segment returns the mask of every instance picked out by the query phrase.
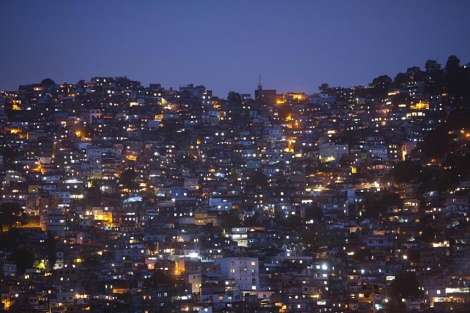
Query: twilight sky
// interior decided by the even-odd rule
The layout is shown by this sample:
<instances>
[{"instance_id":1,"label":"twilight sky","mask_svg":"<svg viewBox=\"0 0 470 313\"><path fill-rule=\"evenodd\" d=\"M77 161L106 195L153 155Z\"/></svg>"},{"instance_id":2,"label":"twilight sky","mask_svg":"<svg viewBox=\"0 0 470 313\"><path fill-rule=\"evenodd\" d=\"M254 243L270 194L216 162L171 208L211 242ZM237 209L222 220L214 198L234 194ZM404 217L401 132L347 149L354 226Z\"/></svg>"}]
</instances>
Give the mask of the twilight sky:
<instances>
[{"instance_id":1,"label":"twilight sky","mask_svg":"<svg viewBox=\"0 0 470 313\"><path fill-rule=\"evenodd\" d=\"M225 98L230 90L252 94L258 83L258 76L261 72L263 88L285 92L292 91L317 92L319 84L325 82L332 86L368 85L374 77L385 74L393 78L397 73L415 65L423 68L426 59L436 59L444 66L448 56L454 54L461 59L461 64L470 62L470 0L441 1L429 0L359 1L301 0L297 1L257 0L222 1L218 0L190 1L122 0L98 1L89 0L75 1L62 0L34 1L0 0L0 90L16 90L20 84L38 83L44 78L50 77L58 83L75 83L81 79L88 80L94 76L123 76L140 81L146 86L150 83L160 83L166 88L189 84L202 85L214 91L214 95Z\"/></svg>"}]
</instances>

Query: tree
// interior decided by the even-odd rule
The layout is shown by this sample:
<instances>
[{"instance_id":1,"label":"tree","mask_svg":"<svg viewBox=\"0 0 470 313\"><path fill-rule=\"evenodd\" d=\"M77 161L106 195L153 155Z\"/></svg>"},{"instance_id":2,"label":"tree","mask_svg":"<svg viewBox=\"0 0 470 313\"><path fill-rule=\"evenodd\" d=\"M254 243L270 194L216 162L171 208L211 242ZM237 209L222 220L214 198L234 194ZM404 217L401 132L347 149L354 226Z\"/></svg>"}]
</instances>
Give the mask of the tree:
<instances>
[{"instance_id":1,"label":"tree","mask_svg":"<svg viewBox=\"0 0 470 313\"><path fill-rule=\"evenodd\" d=\"M420 68L421 67L414 66L409 68L408 67L406 74L409 78L409 80L415 82L424 80L425 74Z\"/></svg>"},{"instance_id":2,"label":"tree","mask_svg":"<svg viewBox=\"0 0 470 313\"><path fill-rule=\"evenodd\" d=\"M84 129L83 135L88 138L93 138L95 135L95 131L93 126L89 123L87 123Z\"/></svg>"},{"instance_id":3,"label":"tree","mask_svg":"<svg viewBox=\"0 0 470 313\"><path fill-rule=\"evenodd\" d=\"M55 85L55 82L50 78L46 78L42 80L40 84L46 89Z\"/></svg>"},{"instance_id":4,"label":"tree","mask_svg":"<svg viewBox=\"0 0 470 313\"><path fill-rule=\"evenodd\" d=\"M34 263L34 259L35 259L34 255L30 250L24 249L17 249L12 252L11 257L12 261L16 264L17 270L17 272L21 275L23 275L27 269L32 267Z\"/></svg>"},{"instance_id":5,"label":"tree","mask_svg":"<svg viewBox=\"0 0 470 313\"><path fill-rule=\"evenodd\" d=\"M21 207L18 203L14 202L7 202L0 205L0 231L3 231L3 228L6 227L10 228L11 227L22 221L24 217L22 213L23 213L23 211Z\"/></svg>"},{"instance_id":6,"label":"tree","mask_svg":"<svg viewBox=\"0 0 470 313\"><path fill-rule=\"evenodd\" d=\"M286 120L287 117L290 116L292 117L293 112L293 108L288 104L283 104L277 107L277 109L278 115L280 120Z\"/></svg>"},{"instance_id":7,"label":"tree","mask_svg":"<svg viewBox=\"0 0 470 313\"><path fill-rule=\"evenodd\" d=\"M407 83L408 83L409 77L406 73L400 72L395 76L393 83L394 87L398 88L402 88L406 87Z\"/></svg>"},{"instance_id":8,"label":"tree","mask_svg":"<svg viewBox=\"0 0 470 313\"><path fill-rule=\"evenodd\" d=\"M22 156L22 154L19 150L11 148L10 146L5 146L3 150L3 155L4 163L7 165L11 165L11 164L17 157Z\"/></svg>"},{"instance_id":9,"label":"tree","mask_svg":"<svg viewBox=\"0 0 470 313\"><path fill-rule=\"evenodd\" d=\"M426 74L430 74L441 70L441 64L438 63L437 60L427 60L425 63L425 68Z\"/></svg>"},{"instance_id":10,"label":"tree","mask_svg":"<svg viewBox=\"0 0 470 313\"><path fill-rule=\"evenodd\" d=\"M290 215L287 217L281 217L277 218L276 222L278 226L281 226L286 228L295 229L299 229L302 225L302 221L299 215Z\"/></svg>"},{"instance_id":11,"label":"tree","mask_svg":"<svg viewBox=\"0 0 470 313\"><path fill-rule=\"evenodd\" d=\"M45 242L47 250L47 256L49 265L53 268L55 263L57 259L56 252L56 247L57 237L55 237L49 230L47 233L47 238Z\"/></svg>"},{"instance_id":12,"label":"tree","mask_svg":"<svg viewBox=\"0 0 470 313\"><path fill-rule=\"evenodd\" d=\"M422 294L420 288L420 282L415 272L403 272L405 273L400 273L396 275L390 286L391 296L396 299L407 298L413 297L416 298L420 297Z\"/></svg>"},{"instance_id":13,"label":"tree","mask_svg":"<svg viewBox=\"0 0 470 313\"><path fill-rule=\"evenodd\" d=\"M231 103L236 104L242 104L242 99L240 94L236 92L232 91L231 90L228 94L227 98Z\"/></svg>"},{"instance_id":14,"label":"tree","mask_svg":"<svg viewBox=\"0 0 470 313\"><path fill-rule=\"evenodd\" d=\"M460 60L457 56L453 55L452 55L448 57L445 68L447 72L448 71L458 71L460 67Z\"/></svg>"},{"instance_id":15,"label":"tree","mask_svg":"<svg viewBox=\"0 0 470 313\"><path fill-rule=\"evenodd\" d=\"M306 220L310 220L312 219L316 221L321 221L321 220L323 216L323 211L316 203L309 206L305 209L305 218Z\"/></svg>"},{"instance_id":16,"label":"tree","mask_svg":"<svg viewBox=\"0 0 470 313\"><path fill-rule=\"evenodd\" d=\"M240 227L242 225L240 219L238 212L238 210L232 210L228 211L218 212L218 218L220 226L224 228Z\"/></svg>"},{"instance_id":17,"label":"tree","mask_svg":"<svg viewBox=\"0 0 470 313\"><path fill-rule=\"evenodd\" d=\"M169 271L159 270L155 270L153 274L148 278L144 280L143 285L148 288L153 289L157 289L159 286L164 285L168 288L174 288L176 284L175 277L168 272Z\"/></svg>"},{"instance_id":18,"label":"tree","mask_svg":"<svg viewBox=\"0 0 470 313\"><path fill-rule=\"evenodd\" d=\"M454 55L449 56L445 67L446 73L447 87L447 91L450 95L456 97L454 98L459 98L460 94L461 78L460 59Z\"/></svg>"},{"instance_id":19,"label":"tree","mask_svg":"<svg viewBox=\"0 0 470 313\"><path fill-rule=\"evenodd\" d=\"M102 198L100 187L97 181L92 181L92 186L87 188L85 192L85 196L83 200L84 203L92 206L100 203Z\"/></svg>"},{"instance_id":20,"label":"tree","mask_svg":"<svg viewBox=\"0 0 470 313\"><path fill-rule=\"evenodd\" d=\"M306 228L306 229L303 228L299 230L299 237L300 241L305 248L309 251L315 251L318 247L319 243L318 238L315 233L315 230L310 228Z\"/></svg>"},{"instance_id":21,"label":"tree","mask_svg":"<svg viewBox=\"0 0 470 313\"><path fill-rule=\"evenodd\" d=\"M368 85L373 89L373 93L377 95L386 95L388 91L388 90L392 83L392 79L387 75L382 75L378 77L373 79L373 81Z\"/></svg>"},{"instance_id":22,"label":"tree","mask_svg":"<svg viewBox=\"0 0 470 313\"><path fill-rule=\"evenodd\" d=\"M119 181L123 186L124 187L128 189L132 189L136 188L137 184L136 182L137 174L133 169L128 169L124 171L121 174Z\"/></svg>"},{"instance_id":23,"label":"tree","mask_svg":"<svg viewBox=\"0 0 470 313\"><path fill-rule=\"evenodd\" d=\"M438 231L430 226L425 226L421 234L421 240L426 243L430 243L434 242L436 234L438 233Z\"/></svg>"},{"instance_id":24,"label":"tree","mask_svg":"<svg viewBox=\"0 0 470 313\"><path fill-rule=\"evenodd\" d=\"M398 205L402 203L402 201L399 194L391 192L384 190L383 192L377 193L369 193L365 195L364 202L361 209L364 217L377 217L380 213L386 212L387 208L394 205Z\"/></svg>"},{"instance_id":25,"label":"tree","mask_svg":"<svg viewBox=\"0 0 470 313\"><path fill-rule=\"evenodd\" d=\"M429 157L440 158L444 157L448 152L452 150L452 145L456 144L453 140L455 136L450 134L449 133L447 128L439 125L436 129L431 131L422 143L422 150L425 155ZM448 119L447 124L451 125L457 128L456 124L451 124Z\"/></svg>"},{"instance_id":26,"label":"tree","mask_svg":"<svg viewBox=\"0 0 470 313\"><path fill-rule=\"evenodd\" d=\"M101 256L97 254L97 253L90 249L86 249L81 251L81 257L83 260L83 266L91 267L95 268L99 266L100 265L101 257Z\"/></svg>"},{"instance_id":27,"label":"tree","mask_svg":"<svg viewBox=\"0 0 470 313\"><path fill-rule=\"evenodd\" d=\"M243 226L249 227L253 227L257 226L258 223L258 219L260 215L258 212L255 212L252 216L246 217L244 218L243 222Z\"/></svg>"},{"instance_id":28,"label":"tree","mask_svg":"<svg viewBox=\"0 0 470 313\"><path fill-rule=\"evenodd\" d=\"M268 179L267 176L260 171L256 171L249 179L247 182L247 188L255 188L259 186L261 187L265 187L268 183Z\"/></svg>"},{"instance_id":29,"label":"tree","mask_svg":"<svg viewBox=\"0 0 470 313\"><path fill-rule=\"evenodd\" d=\"M363 248L365 249L360 249L355 253L354 258L355 260L359 262L363 262L364 260L368 260L371 258L372 254L371 250L368 248Z\"/></svg>"},{"instance_id":30,"label":"tree","mask_svg":"<svg viewBox=\"0 0 470 313\"><path fill-rule=\"evenodd\" d=\"M407 161L398 162L391 171L391 174L395 183L403 183L416 182L423 168L420 164L414 162L409 160L405 160Z\"/></svg>"},{"instance_id":31,"label":"tree","mask_svg":"<svg viewBox=\"0 0 470 313\"><path fill-rule=\"evenodd\" d=\"M324 94L325 94L329 93L330 89L330 88L329 84L325 83L323 83L317 88Z\"/></svg>"},{"instance_id":32,"label":"tree","mask_svg":"<svg viewBox=\"0 0 470 313\"><path fill-rule=\"evenodd\" d=\"M435 95L439 95L443 93L445 85L444 74L440 64L435 60L427 60L425 64L425 72L427 77L426 82L426 92Z\"/></svg>"}]
</instances>

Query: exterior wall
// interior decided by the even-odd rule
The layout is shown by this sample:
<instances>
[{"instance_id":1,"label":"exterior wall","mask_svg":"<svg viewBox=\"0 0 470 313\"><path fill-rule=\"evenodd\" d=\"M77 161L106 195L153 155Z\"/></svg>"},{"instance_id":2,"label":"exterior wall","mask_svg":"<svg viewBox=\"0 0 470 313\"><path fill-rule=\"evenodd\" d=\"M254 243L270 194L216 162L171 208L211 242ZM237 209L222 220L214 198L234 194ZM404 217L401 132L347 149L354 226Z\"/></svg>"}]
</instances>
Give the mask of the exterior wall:
<instances>
[{"instance_id":1,"label":"exterior wall","mask_svg":"<svg viewBox=\"0 0 470 313\"><path fill-rule=\"evenodd\" d=\"M334 160L338 161L343 155L348 154L349 154L349 147L347 144L341 145L331 143L327 142L327 143L320 143L319 156L322 162L330 158L334 158Z\"/></svg>"},{"instance_id":2,"label":"exterior wall","mask_svg":"<svg viewBox=\"0 0 470 313\"><path fill-rule=\"evenodd\" d=\"M239 286L241 290L259 290L259 263L257 258L239 257L234 257L232 258L223 258L215 262L220 263L221 269L221 274L224 279L231 280L234 284Z\"/></svg>"}]
</instances>

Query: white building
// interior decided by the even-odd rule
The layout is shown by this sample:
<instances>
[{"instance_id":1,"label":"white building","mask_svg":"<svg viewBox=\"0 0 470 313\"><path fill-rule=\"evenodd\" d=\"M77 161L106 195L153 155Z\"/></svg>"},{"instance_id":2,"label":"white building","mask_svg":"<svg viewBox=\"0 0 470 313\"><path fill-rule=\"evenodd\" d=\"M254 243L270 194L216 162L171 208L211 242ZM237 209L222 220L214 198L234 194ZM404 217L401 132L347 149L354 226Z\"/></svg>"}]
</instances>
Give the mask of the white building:
<instances>
[{"instance_id":1,"label":"white building","mask_svg":"<svg viewBox=\"0 0 470 313\"><path fill-rule=\"evenodd\" d=\"M330 142L322 142L321 144L320 142L319 153L319 157L322 162L337 161L339 161L343 155L348 154L349 154L349 148L348 144L337 144Z\"/></svg>"},{"instance_id":2,"label":"white building","mask_svg":"<svg viewBox=\"0 0 470 313\"><path fill-rule=\"evenodd\" d=\"M232 284L232 286L239 286L240 290L245 291L254 291L259 289L259 265L258 258L242 257L231 257L227 258L217 259L216 262L220 264L222 278L226 280L226 284Z\"/></svg>"}]
</instances>

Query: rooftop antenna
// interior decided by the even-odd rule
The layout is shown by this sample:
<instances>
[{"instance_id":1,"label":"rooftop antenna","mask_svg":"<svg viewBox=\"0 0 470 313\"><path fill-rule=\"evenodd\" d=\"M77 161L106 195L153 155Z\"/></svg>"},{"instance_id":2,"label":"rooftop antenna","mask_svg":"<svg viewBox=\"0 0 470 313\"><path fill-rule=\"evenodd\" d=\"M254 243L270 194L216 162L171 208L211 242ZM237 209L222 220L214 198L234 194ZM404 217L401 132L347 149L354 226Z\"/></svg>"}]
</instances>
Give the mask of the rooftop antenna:
<instances>
[{"instance_id":1,"label":"rooftop antenna","mask_svg":"<svg viewBox=\"0 0 470 313\"><path fill-rule=\"evenodd\" d=\"M261 74L259 74L259 77L258 90L262 90L261 79Z\"/></svg>"}]
</instances>

